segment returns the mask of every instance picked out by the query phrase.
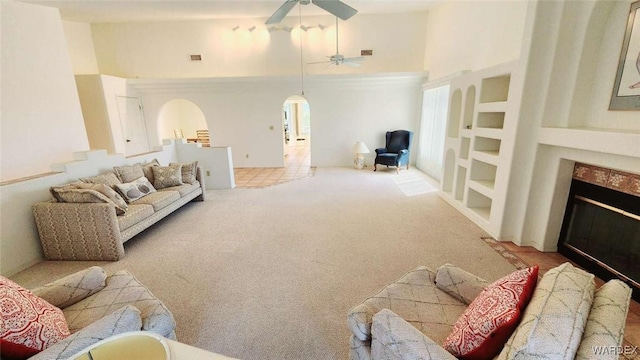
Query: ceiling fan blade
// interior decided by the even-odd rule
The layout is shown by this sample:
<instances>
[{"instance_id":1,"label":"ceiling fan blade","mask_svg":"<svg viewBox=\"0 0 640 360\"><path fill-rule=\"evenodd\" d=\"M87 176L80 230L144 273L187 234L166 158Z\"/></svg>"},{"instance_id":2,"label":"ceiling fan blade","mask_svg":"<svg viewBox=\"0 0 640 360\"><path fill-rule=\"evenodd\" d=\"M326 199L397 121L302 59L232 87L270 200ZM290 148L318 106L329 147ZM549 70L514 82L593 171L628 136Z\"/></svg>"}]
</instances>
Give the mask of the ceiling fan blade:
<instances>
[{"instance_id":1,"label":"ceiling fan blade","mask_svg":"<svg viewBox=\"0 0 640 360\"><path fill-rule=\"evenodd\" d=\"M351 67L359 67L363 64L360 62L352 61L348 61L345 59L346 60L342 63L344 64Z\"/></svg>"},{"instance_id":2,"label":"ceiling fan blade","mask_svg":"<svg viewBox=\"0 0 640 360\"><path fill-rule=\"evenodd\" d=\"M312 0L312 3L339 18L343 20L346 20L358 13L357 10L342 2L338 0Z\"/></svg>"},{"instance_id":3,"label":"ceiling fan blade","mask_svg":"<svg viewBox=\"0 0 640 360\"><path fill-rule=\"evenodd\" d=\"M305 64L320 64L333 63L333 61L321 61L319 62L309 62Z\"/></svg>"},{"instance_id":4,"label":"ceiling fan blade","mask_svg":"<svg viewBox=\"0 0 640 360\"><path fill-rule=\"evenodd\" d=\"M276 24L282 21L291 10L298 2L300 0L286 0L274 13L265 23L267 25Z\"/></svg>"},{"instance_id":5,"label":"ceiling fan blade","mask_svg":"<svg viewBox=\"0 0 640 360\"><path fill-rule=\"evenodd\" d=\"M354 57L344 58L344 61L347 62L360 62L360 63L364 61L365 59L366 58L361 56L359 57Z\"/></svg>"}]
</instances>

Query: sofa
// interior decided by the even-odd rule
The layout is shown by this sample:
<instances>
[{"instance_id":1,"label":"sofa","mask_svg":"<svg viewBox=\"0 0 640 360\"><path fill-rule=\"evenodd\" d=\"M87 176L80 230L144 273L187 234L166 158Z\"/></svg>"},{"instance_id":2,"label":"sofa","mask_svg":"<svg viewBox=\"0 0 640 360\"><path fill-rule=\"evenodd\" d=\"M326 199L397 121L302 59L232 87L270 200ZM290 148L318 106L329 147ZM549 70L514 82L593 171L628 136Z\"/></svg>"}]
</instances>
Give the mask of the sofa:
<instances>
[{"instance_id":1,"label":"sofa","mask_svg":"<svg viewBox=\"0 0 640 360\"><path fill-rule=\"evenodd\" d=\"M133 331L147 331L171 339L176 339L175 333L176 323L170 310L128 271L122 270L107 276L102 268L94 266L29 291L5 278L0 277L0 289L3 294L7 308L12 310L3 313L3 327L1 340L3 345L1 351L3 355L20 358L29 357L34 360L66 359L83 349L97 342L118 334ZM18 304L13 308L9 306L13 304Z\"/></svg>"},{"instance_id":2,"label":"sofa","mask_svg":"<svg viewBox=\"0 0 640 360\"><path fill-rule=\"evenodd\" d=\"M468 318L468 309L478 305L482 312L488 314L495 298L490 296L478 301L494 285L449 263L434 271L422 265L349 310L347 321L352 334L350 338L350 359L454 359L458 358L513 359L618 359L623 339L626 318L632 290L620 280L612 280L596 289L593 275L568 263L564 263L540 276L533 285L529 299L519 311L521 317L514 319L512 328L503 334L491 328L492 320L480 322L480 332L485 331L485 340L504 336L504 341L497 344L493 354L473 357L474 352L463 355L449 351L461 343L472 344L477 334L463 327ZM462 329L462 337L455 336Z\"/></svg>"},{"instance_id":3,"label":"sofa","mask_svg":"<svg viewBox=\"0 0 640 360\"><path fill-rule=\"evenodd\" d=\"M201 167L197 167L197 162L186 164L171 163L167 166L162 166L155 160L148 163L114 167L114 172L107 172L93 177L83 178L76 182L50 188L53 200L36 203L33 207L33 212L45 258L49 260L98 260L115 261L124 257L124 243L190 201L205 201L205 186Z\"/></svg>"}]
</instances>

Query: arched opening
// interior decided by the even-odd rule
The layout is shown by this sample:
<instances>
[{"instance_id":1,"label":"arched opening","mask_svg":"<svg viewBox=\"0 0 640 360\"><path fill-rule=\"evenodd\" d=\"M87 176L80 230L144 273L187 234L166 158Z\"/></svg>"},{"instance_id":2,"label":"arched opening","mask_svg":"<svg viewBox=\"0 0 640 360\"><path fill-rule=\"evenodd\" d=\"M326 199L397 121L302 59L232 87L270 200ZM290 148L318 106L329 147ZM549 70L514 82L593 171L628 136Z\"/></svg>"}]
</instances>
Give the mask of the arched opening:
<instances>
[{"instance_id":1,"label":"arched opening","mask_svg":"<svg viewBox=\"0 0 640 360\"><path fill-rule=\"evenodd\" d=\"M283 134L285 167L300 166L310 167L311 118L310 109L309 104L304 97L297 95L293 95L286 99L283 105L282 117L283 125Z\"/></svg>"},{"instance_id":2,"label":"arched opening","mask_svg":"<svg viewBox=\"0 0 640 360\"><path fill-rule=\"evenodd\" d=\"M175 99L169 101L162 106L158 114L157 125L159 141L170 138L185 138L189 142L200 142L204 146L209 146L211 141L207 122L204 114L198 106L189 100L183 99Z\"/></svg>"}]
</instances>

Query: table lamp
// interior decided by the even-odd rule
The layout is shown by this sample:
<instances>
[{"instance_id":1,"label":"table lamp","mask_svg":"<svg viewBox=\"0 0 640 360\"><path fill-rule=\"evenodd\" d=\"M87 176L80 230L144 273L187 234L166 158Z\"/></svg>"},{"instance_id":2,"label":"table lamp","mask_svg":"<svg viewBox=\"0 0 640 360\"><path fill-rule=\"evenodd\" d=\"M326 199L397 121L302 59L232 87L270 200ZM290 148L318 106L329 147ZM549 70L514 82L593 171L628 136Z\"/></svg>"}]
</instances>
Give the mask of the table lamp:
<instances>
[{"instance_id":1,"label":"table lamp","mask_svg":"<svg viewBox=\"0 0 640 360\"><path fill-rule=\"evenodd\" d=\"M367 146L363 142L359 141L357 141L353 147L351 151L355 153L354 164L355 168L359 170L363 169L364 165L364 154L369 153L370 153L370 151Z\"/></svg>"}]
</instances>

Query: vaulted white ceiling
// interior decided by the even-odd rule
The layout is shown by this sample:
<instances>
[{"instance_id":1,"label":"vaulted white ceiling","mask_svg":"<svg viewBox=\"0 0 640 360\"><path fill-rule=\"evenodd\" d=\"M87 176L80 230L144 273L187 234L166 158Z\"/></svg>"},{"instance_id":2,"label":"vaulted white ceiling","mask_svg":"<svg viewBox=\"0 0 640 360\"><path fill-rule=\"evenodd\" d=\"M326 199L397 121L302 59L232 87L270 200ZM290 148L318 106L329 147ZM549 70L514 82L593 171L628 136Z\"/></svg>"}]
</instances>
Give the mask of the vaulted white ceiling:
<instances>
[{"instance_id":1,"label":"vaulted white ceiling","mask_svg":"<svg viewBox=\"0 0 640 360\"><path fill-rule=\"evenodd\" d=\"M189 0L129 0L125 1L117 0L21 0L30 3L59 8L62 19L72 21L96 23L124 22L170 21L230 18L267 18L277 10L284 0L204 0L197 1ZM445 0L344 0L345 3L358 10L359 14L398 13L405 12L424 11ZM310 4L301 6L302 16L323 15L328 14L316 6ZM288 16L296 16L299 12L294 8Z\"/></svg>"}]
</instances>

